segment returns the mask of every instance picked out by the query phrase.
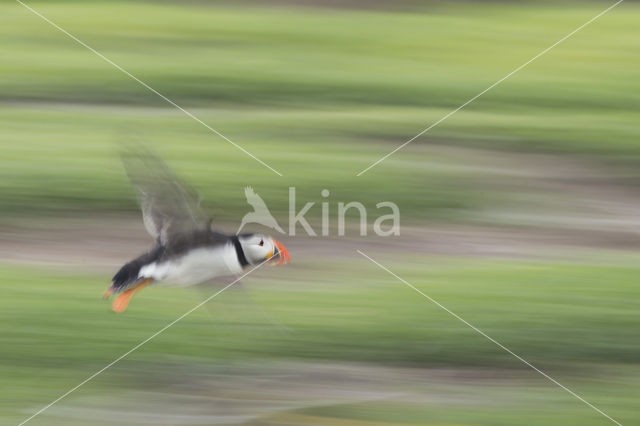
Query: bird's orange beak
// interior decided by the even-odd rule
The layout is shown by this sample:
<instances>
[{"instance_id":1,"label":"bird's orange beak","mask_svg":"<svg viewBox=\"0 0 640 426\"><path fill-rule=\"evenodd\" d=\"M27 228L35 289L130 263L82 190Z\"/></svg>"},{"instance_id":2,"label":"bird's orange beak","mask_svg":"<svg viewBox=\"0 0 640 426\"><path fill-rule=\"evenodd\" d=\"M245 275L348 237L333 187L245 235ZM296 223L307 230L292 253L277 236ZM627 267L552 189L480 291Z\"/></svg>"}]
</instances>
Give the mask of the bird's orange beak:
<instances>
[{"instance_id":1,"label":"bird's orange beak","mask_svg":"<svg viewBox=\"0 0 640 426\"><path fill-rule=\"evenodd\" d=\"M289 253L285 247L278 241L274 239L273 242L276 250L271 259L274 259L270 263L275 266L290 263L291 259Z\"/></svg>"}]
</instances>

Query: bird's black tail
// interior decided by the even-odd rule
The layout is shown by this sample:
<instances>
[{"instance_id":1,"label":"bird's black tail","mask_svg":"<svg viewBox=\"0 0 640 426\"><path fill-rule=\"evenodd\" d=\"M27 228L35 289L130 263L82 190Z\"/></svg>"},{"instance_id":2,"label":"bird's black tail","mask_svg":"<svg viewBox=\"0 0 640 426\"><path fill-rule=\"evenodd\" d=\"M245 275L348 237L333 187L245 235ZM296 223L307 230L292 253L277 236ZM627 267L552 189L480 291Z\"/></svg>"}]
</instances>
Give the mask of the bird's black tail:
<instances>
[{"instance_id":1,"label":"bird's black tail","mask_svg":"<svg viewBox=\"0 0 640 426\"><path fill-rule=\"evenodd\" d=\"M112 283L111 290L116 293L122 292L132 285L140 281L139 274L142 267L151 263L158 259L165 248L158 246L152 250L127 263L116 273L112 279Z\"/></svg>"}]
</instances>

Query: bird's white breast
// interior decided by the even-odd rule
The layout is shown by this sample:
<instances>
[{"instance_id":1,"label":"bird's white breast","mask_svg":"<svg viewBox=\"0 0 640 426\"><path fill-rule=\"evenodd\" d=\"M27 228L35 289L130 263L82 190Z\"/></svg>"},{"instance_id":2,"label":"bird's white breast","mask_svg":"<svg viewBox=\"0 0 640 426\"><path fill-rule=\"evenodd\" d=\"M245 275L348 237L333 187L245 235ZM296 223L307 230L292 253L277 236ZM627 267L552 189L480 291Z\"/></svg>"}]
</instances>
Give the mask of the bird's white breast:
<instances>
[{"instance_id":1,"label":"bird's white breast","mask_svg":"<svg viewBox=\"0 0 640 426\"><path fill-rule=\"evenodd\" d=\"M191 250L179 257L149 264L141 268L139 277L144 278L149 277L167 284L177 284L183 286L194 285L218 277L238 274L243 271L233 245L228 244L213 248L204 247Z\"/></svg>"}]
</instances>

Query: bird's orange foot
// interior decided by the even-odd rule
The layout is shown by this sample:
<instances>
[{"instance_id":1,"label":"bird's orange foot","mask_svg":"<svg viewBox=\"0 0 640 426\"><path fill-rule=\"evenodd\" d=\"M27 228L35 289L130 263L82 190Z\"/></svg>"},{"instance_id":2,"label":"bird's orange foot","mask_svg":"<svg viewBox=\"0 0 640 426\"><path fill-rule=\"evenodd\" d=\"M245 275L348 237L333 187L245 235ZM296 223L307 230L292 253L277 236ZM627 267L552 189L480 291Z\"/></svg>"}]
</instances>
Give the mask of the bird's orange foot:
<instances>
[{"instance_id":1,"label":"bird's orange foot","mask_svg":"<svg viewBox=\"0 0 640 426\"><path fill-rule=\"evenodd\" d=\"M106 289L103 293L102 295L102 299L107 299L112 295L113 291L113 285L112 285Z\"/></svg>"},{"instance_id":2,"label":"bird's orange foot","mask_svg":"<svg viewBox=\"0 0 640 426\"><path fill-rule=\"evenodd\" d=\"M147 278L134 286L134 287L128 289L118 296L114 301L112 305L113 311L117 313L121 313L125 311L130 301L135 294L151 283L151 278Z\"/></svg>"}]
</instances>

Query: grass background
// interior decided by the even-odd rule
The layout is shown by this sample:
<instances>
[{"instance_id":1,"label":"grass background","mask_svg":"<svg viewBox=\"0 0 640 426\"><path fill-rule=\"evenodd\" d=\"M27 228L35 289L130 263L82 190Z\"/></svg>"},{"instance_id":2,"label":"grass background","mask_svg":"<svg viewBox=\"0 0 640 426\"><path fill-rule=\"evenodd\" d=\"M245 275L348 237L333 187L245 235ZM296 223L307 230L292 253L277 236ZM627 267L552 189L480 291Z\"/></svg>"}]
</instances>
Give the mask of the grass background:
<instances>
[{"instance_id":1,"label":"grass background","mask_svg":"<svg viewBox=\"0 0 640 426\"><path fill-rule=\"evenodd\" d=\"M195 312L85 386L71 401L101 398L124 391L166 386L195 365L202 369L187 374L205 374L227 364L267 365L274 362L361 363L388 368L400 367L487 371L495 379L505 380L491 385L462 381L455 386L450 383L432 390L432 395L467 395L470 400L460 403L399 404L395 402L321 405L294 411L288 415L305 415L294 423L338 419L406 423L512 424L519 421L524 423L605 424L602 417L439 308L365 260L331 262L330 272L310 278L315 263L308 261L280 273L268 272L253 278L246 290L267 314L290 331L269 325L241 291L232 288ZM389 261L394 271L423 291L537 366L625 424L632 424L637 415L638 382L637 302L637 265L610 266L429 258L430 267L425 269L425 258ZM95 296L104 286L104 277L10 267L3 267L2 334L9 344L2 347L4 419L8 423L20 421L26 406L44 405L194 306L203 296L178 289L160 288L138 297L126 315L113 316L108 304ZM38 420L44 424L57 419L55 414ZM472 403L480 395L491 403Z\"/></svg>"},{"instance_id":2,"label":"grass background","mask_svg":"<svg viewBox=\"0 0 640 426\"><path fill-rule=\"evenodd\" d=\"M418 227L436 221L465 222L482 210L510 203L519 194L478 178L478 157L468 155L464 168L431 167L452 162L451 153L433 147L481 150L489 155L543 153L562 160L583 159L615 174L623 188L638 184L640 74L637 29L640 7L628 0L360 178L355 174L603 10L609 2L403 3L390 8L356 3L345 8L281 3L29 1L33 7L284 174L277 176L68 38L17 3L0 3L0 58L0 220L6 228L20 220L47 222L56 216L89 217L137 210L116 154L121 144L142 142L163 155L174 169L205 196L205 205L221 222L235 220L247 210L241 188L253 184L277 217L286 217L288 186L296 186L300 200L321 201L320 190L330 188L332 202L358 200L371 207L383 199L400 205L403 221ZM352 404L326 404L278 413L263 424L576 424L605 424L605 419L363 259L317 259L256 278L249 291L259 304L294 333L278 332L234 291L213 302L213 311L199 310L86 386L82 395L99 400L129 388L149 389L180 374L180 366L196 364L205 371L239 360L250 363L291 362L363 363L388 368L434 368L503 370L518 377L493 386L450 384L452 394L487 398L484 404L368 402ZM395 272L626 425L638 420L638 266L635 252L625 262L611 261L617 254L595 261L503 261L388 253L382 247L371 256L387 259ZM193 306L200 297L177 289L159 289L138 298L126 316L115 316L97 296L105 285L105 274L88 271L3 264L1 268L0 422L17 423ZM83 424L81 419L52 414L34 419L31 424Z\"/></svg>"},{"instance_id":3,"label":"grass background","mask_svg":"<svg viewBox=\"0 0 640 426\"><path fill-rule=\"evenodd\" d=\"M6 22L0 30L6 62L0 79L1 125L0 192L3 214L18 215L42 209L65 212L70 209L130 210L136 208L115 153L119 144L143 142L167 158L172 166L201 192L217 217L234 218L245 207L240 188L251 183L276 211L286 215L288 186L296 186L301 197L319 201L321 188L333 189L332 201L360 200L370 206L392 194L407 219L449 218L466 209L482 208L505 197L493 188L484 187L480 196L472 174L426 168L424 161L448 161L440 155L420 152L433 145L460 146L520 152L547 152L590 157L624 171L629 184L637 182L638 146L637 106L639 101L638 38L632 36L640 11L636 3L625 3L560 45L380 165L356 179L355 174L603 10L604 3L531 4L525 3L427 3L410 10L366 10L296 7L284 4L235 6L215 3L92 2L81 8L76 2L30 2L36 9L284 174L277 176L16 3L0 4Z\"/></svg>"}]
</instances>

